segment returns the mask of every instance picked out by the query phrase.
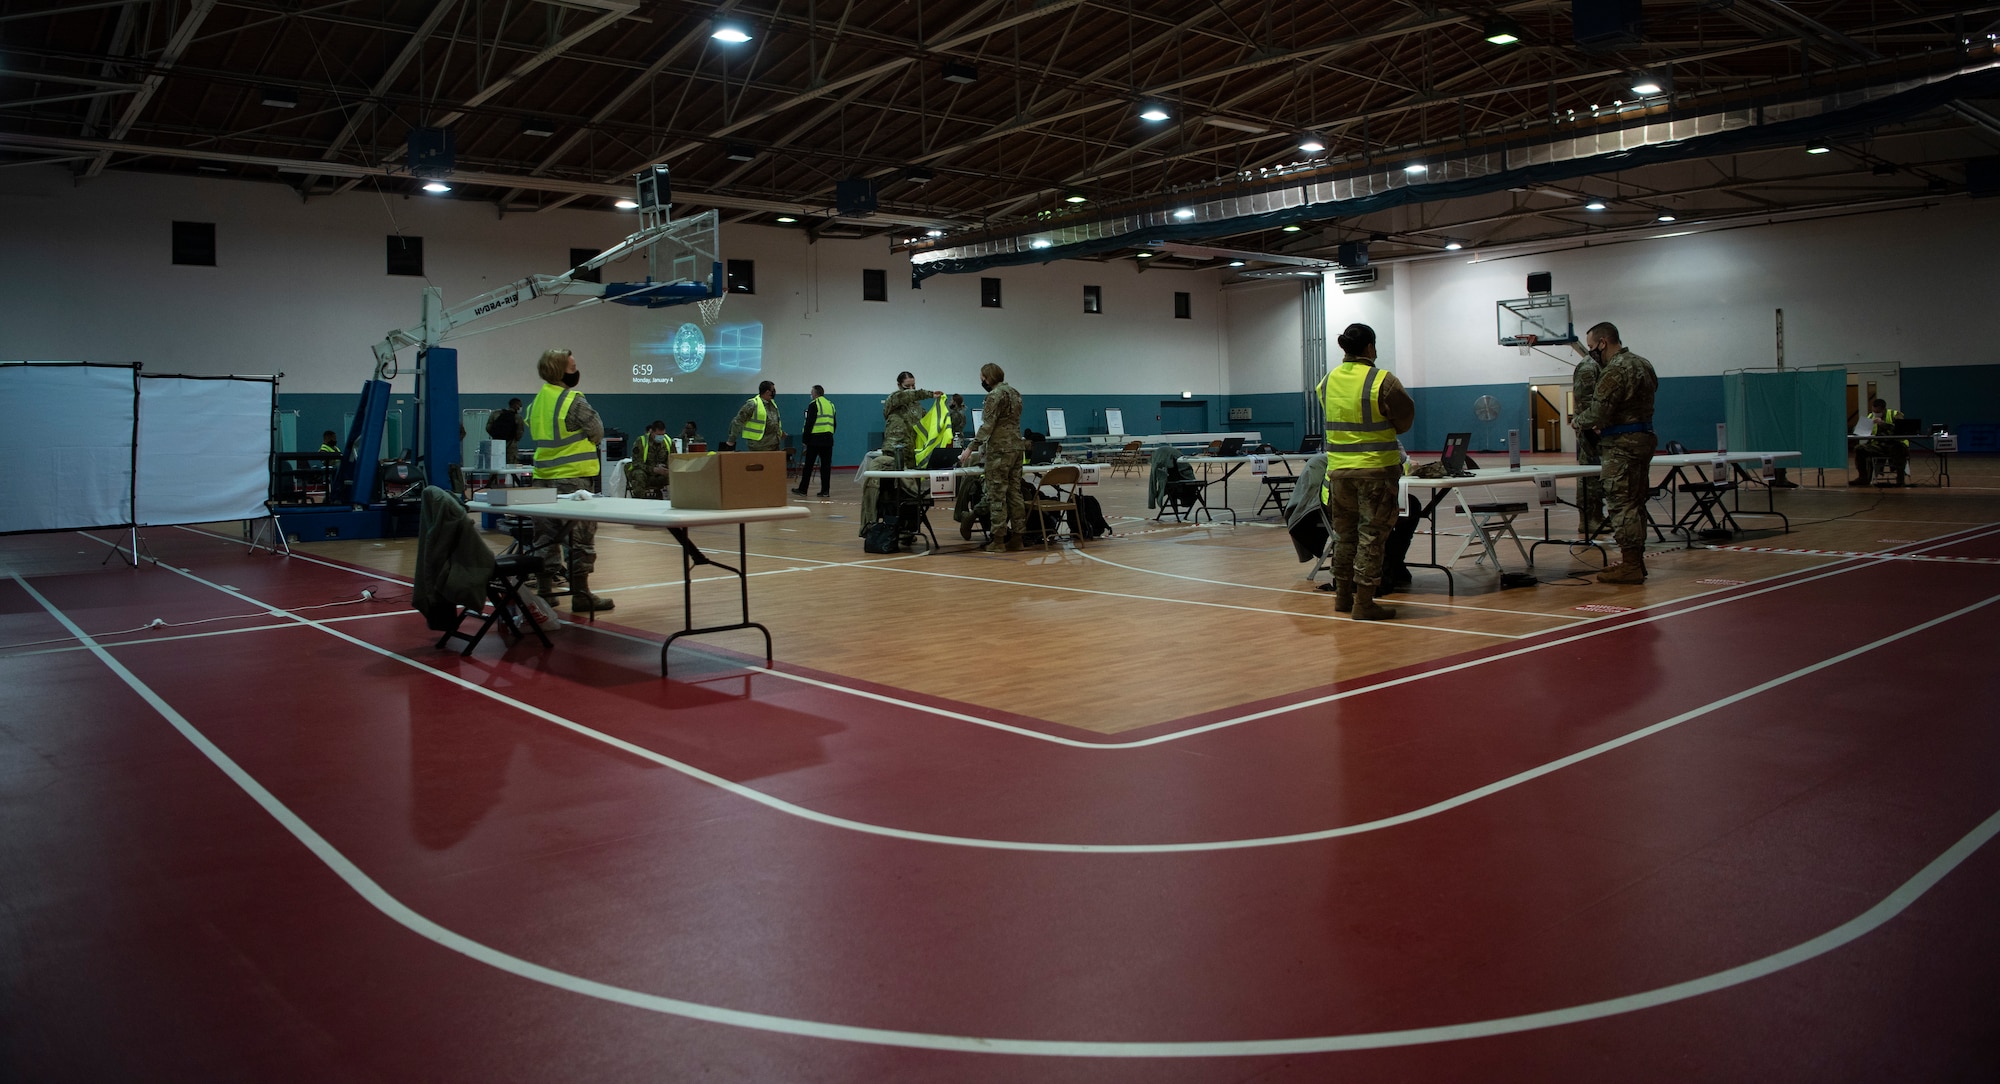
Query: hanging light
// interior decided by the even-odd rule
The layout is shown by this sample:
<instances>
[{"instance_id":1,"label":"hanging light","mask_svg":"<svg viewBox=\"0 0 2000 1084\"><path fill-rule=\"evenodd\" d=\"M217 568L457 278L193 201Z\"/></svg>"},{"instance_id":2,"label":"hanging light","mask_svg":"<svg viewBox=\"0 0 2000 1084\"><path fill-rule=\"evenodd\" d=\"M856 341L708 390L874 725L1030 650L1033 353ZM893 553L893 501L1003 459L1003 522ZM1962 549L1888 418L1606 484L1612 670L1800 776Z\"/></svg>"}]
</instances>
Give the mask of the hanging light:
<instances>
[{"instance_id":1,"label":"hanging light","mask_svg":"<svg viewBox=\"0 0 2000 1084\"><path fill-rule=\"evenodd\" d=\"M614 207L620 210L632 210L637 208L638 204L635 200L627 198L620 198L614 202Z\"/></svg>"},{"instance_id":2,"label":"hanging light","mask_svg":"<svg viewBox=\"0 0 2000 1084\"><path fill-rule=\"evenodd\" d=\"M441 181L434 180L427 183L422 186L423 191L438 194L448 193L452 190L451 186Z\"/></svg>"},{"instance_id":3,"label":"hanging light","mask_svg":"<svg viewBox=\"0 0 2000 1084\"><path fill-rule=\"evenodd\" d=\"M1464 247L1461 241L1455 240L1449 240L1444 247L1447 251L1455 251L1460 250Z\"/></svg>"},{"instance_id":4,"label":"hanging light","mask_svg":"<svg viewBox=\"0 0 2000 1084\"><path fill-rule=\"evenodd\" d=\"M1193 209L1187 208L1182 208L1177 210L1173 213L1173 217L1177 220L1185 221L1194 218L1196 213Z\"/></svg>"},{"instance_id":5,"label":"hanging light","mask_svg":"<svg viewBox=\"0 0 2000 1084\"><path fill-rule=\"evenodd\" d=\"M795 224L798 220L795 216L785 215L781 215L776 218L777 222L781 224Z\"/></svg>"},{"instance_id":6,"label":"hanging light","mask_svg":"<svg viewBox=\"0 0 2000 1084\"><path fill-rule=\"evenodd\" d=\"M1140 119L1156 123L1170 119L1171 114L1163 103L1149 102L1143 105L1139 114Z\"/></svg>"},{"instance_id":7,"label":"hanging light","mask_svg":"<svg viewBox=\"0 0 2000 1084\"><path fill-rule=\"evenodd\" d=\"M1428 172L1428 165L1421 163L1412 163L1404 167L1404 172L1409 175L1420 175Z\"/></svg>"},{"instance_id":8,"label":"hanging light","mask_svg":"<svg viewBox=\"0 0 2000 1084\"><path fill-rule=\"evenodd\" d=\"M927 238L942 238L946 233L940 229L930 229L926 231Z\"/></svg>"},{"instance_id":9,"label":"hanging light","mask_svg":"<svg viewBox=\"0 0 2000 1084\"><path fill-rule=\"evenodd\" d=\"M1063 201L1068 204L1077 205L1083 204L1089 202L1089 198L1081 191L1071 190L1062 197Z\"/></svg>"},{"instance_id":10,"label":"hanging light","mask_svg":"<svg viewBox=\"0 0 2000 1084\"><path fill-rule=\"evenodd\" d=\"M1662 223L1668 223L1676 221L1677 217L1669 211L1660 211L1655 220Z\"/></svg>"},{"instance_id":11,"label":"hanging light","mask_svg":"<svg viewBox=\"0 0 2000 1084\"><path fill-rule=\"evenodd\" d=\"M1323 152L1328 148L1322 136L1309 132L1301 135L1299 145L1300 150L1309 154L1315 154Z\"/></svg>"},{"instance_id":12,"label":"hanging light","mask_svg":"<svg viewBox=\"0 0 2000 1084\"><path fill-rule=\"evenodd\" d=\"M1301 231L1302 227L1293 223L1292 225L1287 225L1282 228L1282 232L1292 233Z\"/></svg>"},{"instance_id":13,"label":"hanging light","mask_svg":"<svg viewBox=\"0 0 2000 1084\"><path fill-rule=\"evenodd\" d=\"M1602 201L1594 200L1584 204L1584 209L1588 211L1602 211L1607 209L1607 204Z\"/></svg>"},{"instance_id":14,"label":"hanging light","mask_svg":"<svg viewBox=\"0 0 2000 1084\"><path fill-rule=\"evenodd\" d=\"M1052 246L1052 242L1045 238L1038 238L1031 242L1030 247L1037 250L1046 249Z\"/></svg>"},{"instance_id":15,"label":"hanging light","mask_svg":"<svg viewBox=\"0 0 2000 1084\"><path fill-rule=\"evenodd\" d=\"M1484 40L1493 45L1502 46L1518 43L1521 39L1521 27L1512 20L1504 17L1496 17L1488 20L1485 25Z\"/></svg>"},{"instance_id":16,"label":"hanging light","mask_svg":"<svg viewBox=\"0 0 2000 1084\"><path fill-rule=\"evenodd\" d=\"M1663 92L1664 86L1661 80L1647 75L1641 75L1636 77L1630 89L1635 94L1642 96L1650 96L1659 94Z\"/></svg>"},{"instance_id":17,"label":"hanging light","mask_svg":"<svg viewBox=\"0 0 2000 1084\"><path fill-rule=\"evenodd\" d=\"M748 24L739 19L726 18L716 20L712 28L711 35L713 39L729 44L741 44L752 40L752 35Z\"/></svg>"}]
</instances>

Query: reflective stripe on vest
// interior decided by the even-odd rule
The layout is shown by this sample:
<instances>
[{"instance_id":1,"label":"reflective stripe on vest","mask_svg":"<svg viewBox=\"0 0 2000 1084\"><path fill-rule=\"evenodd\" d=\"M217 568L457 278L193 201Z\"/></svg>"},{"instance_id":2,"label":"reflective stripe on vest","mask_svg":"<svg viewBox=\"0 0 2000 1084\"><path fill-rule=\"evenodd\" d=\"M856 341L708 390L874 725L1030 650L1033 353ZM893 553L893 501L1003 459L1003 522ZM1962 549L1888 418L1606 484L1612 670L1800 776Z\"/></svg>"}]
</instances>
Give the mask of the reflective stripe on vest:
<instances>
[{"instance_id":1,"label":"reflective stripe on vest","mask_svg":"<svg viewBox=\"0 0 2000 1084\"><path fill-rule=\"evenodd\" d=\"M574 389L546 383L537 394L528 412L528 432L537 445L534 454L533 478L552 479L598 476L599 456L595 443L580 431L568 428L566 417L577 393Z\"/></svg>"},{"instance_id":2,"label":"reflective stripe on vest","mask_svg":"<svg viewBox=\"0 0 2000 1084\"><path fill-rule=\"evenodd\" d=\"M953 433L948 410L943 398L934 400L932 407L919 417L913 427L913 440L915 447L913 459L915 467L922 468L933 452L951 442Z\"/></svg>"},{"instance_id":3,"label":"reflective stripe on vest","mask_svg":"<svg viewBox=\"0 0 2000 1084\"><path fill-rule=\"evenodd\" d=\"M834 416L834 405L824 396L813 399L813 404L816 410L814 421L810 431L811 434L830 434L834 432L835 425Z\"/></svg>"},{"instance_id":4,"label":"reflective stripe on vest","mask_svg":"<svg viewBox=\"0 0 2000 1084\"><path fill-rule=\"evenodd\" d=\"M1327 470L1357 469L1394 466L1402 461L1394 426L1383 414L1380 406L1381 370L1372 365L1344 362L1324 379L1319 390L1325 421L1325 444L1328 455Z\"/></svg>"},{"instance_id":5,"label":"reflective stripe on vest","mask_svg":"<svg viewBox=\"0 0 2000 1084\"><path fill-rule=\"evenodd\" d=\"M767 418L767 407L760 394L749 401L754 407L753 419L744 424L740 432L741 439L753 442L761 439L765 433Z\"/></svg>"}]
</instances>

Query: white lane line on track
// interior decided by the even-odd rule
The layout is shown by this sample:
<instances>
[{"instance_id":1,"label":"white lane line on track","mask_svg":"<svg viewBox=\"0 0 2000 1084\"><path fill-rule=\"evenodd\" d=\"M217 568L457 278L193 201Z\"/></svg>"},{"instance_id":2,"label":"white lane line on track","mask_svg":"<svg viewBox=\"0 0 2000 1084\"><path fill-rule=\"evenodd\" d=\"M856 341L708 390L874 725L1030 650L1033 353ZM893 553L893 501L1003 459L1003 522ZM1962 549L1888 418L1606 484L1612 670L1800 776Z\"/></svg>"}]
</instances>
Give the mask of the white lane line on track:
<instances>
[{"instance_id":1,"label":"white lane line on track","mask_svg":"<svg viewBox=\"0 0 2000 1084\"><path fill-rule=\"evenodd\" d=\"M501 951L430 920L390 893L288 808L239 765L16 574L16 582L93 650L95 656L160 714L223 773L364 900L394 922L444 948L501 971L574 994L655 1013L752 1030L842 1042L953 1052L1075 1058L1171 1058L1272 1056L1414 1046L1531 1031L1626 1014L1697 997L1769 976L1854 942L1898 916L2000 832L2000 811L1991 815L1868 910L1816 938L1732 968L1624 996L1534 1013L1413 1029L1259 1040L1128 1041L1046 1040L933 1033L842 1024L742 1010L643 992L570 974Z\"/></svg>"},{"instance_id":2,"label":"white lane line on track","mask_svg":"<svg viewBox=\"0 0 2000 1084\"><path fill-rule=\"evenodd\" d=\"M412 658L327 627L323 622L272 607L275 612L423 673L440 678L519 711L775 811L829 827L902 841L991 850L1076 854L1163 854L1237 850L1308 843L1377 831L1432 817L1524 784L1643 739L1946 622L2000 600L2000 594L1793 671L1610 740L1426 806L1366 822L1276 836L1193 842L1136 844L1074 844L967 837L896 828L825 813L765 793L433 667ZM172 569L178 575L258 606L263 604L233 588L218 585L184 569Z\"/></svg>"},{"instance_id":3,"label":"white lane line on track","mask_svg":"<svg viewBox=\"0 0 2000 1084\"><path fill-rule=\"evenodd\" d=\"M1140 574L1240 589L1282 593L1290 596L1311 597L1294 588L1238 583L1184 575L1121 564L1078 550L1078 555L1094 562ZM1454 604L1441 604L1398 596L1388 600L1399 606L1408 605L1473 613L1500 613L1568 621L1582 621L1593 620L1568 615L1495 608L1461 606Z\"/></svg>"},{"instance_id":4,"label":"white lane line on track","mask_svg":"<svg viewBox=\"0 0 2000 1084\"><path fill-rule=\"evenodd\" d=\"M1144 739L1122 742L1085 741L1043 732L942 707L904 699L776 669L761 670L769 676L800 684L1071 748L1095 751L1126 750L1171 742L1468 669L1582 641L1593 636L1610 634L1634 624L1646 623L1724 605L1828 578L1874 567L1873 563L1843 558L1829 564L1826 571L1807 575L1791 570L1740 585L1642 607L1629 612L1646 616L1609 623L1491 655L1274 707ZM1915 552L2000 535L2000 525L1987 523L1932 540ZM576 625L602 635L649 645L655 641L593 626ZM304 559L342 571L357 574L356 569L311 558ZM114 543L85 534L100 544L117 548ZM1704 597L1710 601L1682 606Z\"/></svg>"}]
</instances>

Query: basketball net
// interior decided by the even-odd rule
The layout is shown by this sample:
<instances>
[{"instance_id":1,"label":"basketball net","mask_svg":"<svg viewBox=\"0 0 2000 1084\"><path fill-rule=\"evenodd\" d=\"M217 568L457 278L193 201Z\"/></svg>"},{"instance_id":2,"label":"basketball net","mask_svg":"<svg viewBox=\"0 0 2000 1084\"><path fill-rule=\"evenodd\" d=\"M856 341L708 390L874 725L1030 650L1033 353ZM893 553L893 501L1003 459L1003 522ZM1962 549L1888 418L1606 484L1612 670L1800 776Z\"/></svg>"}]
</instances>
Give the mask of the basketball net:
<instances>
[{"instance_id":1,"label":"basketball net","mask_svg":"<svg viewBox=\"0 0 2000 1084\"><path fill-rule=\"evenodd\" d=\"M720 313L726 300L727 293L716 296L700 299L697 303L703 325L713 327L719 319Z\"/></svg>"},{"instance_id":2,"label":"basketball net","mask_svg":"<svg viewBox=\"0 0 2000 1084\"><path fill-rule=\"evenodd\" d=\"M1537 342L1537 336L1532 334L1517 337L1517 343L1521 357L1529 356Z\"/></svg>"}]
</instances>

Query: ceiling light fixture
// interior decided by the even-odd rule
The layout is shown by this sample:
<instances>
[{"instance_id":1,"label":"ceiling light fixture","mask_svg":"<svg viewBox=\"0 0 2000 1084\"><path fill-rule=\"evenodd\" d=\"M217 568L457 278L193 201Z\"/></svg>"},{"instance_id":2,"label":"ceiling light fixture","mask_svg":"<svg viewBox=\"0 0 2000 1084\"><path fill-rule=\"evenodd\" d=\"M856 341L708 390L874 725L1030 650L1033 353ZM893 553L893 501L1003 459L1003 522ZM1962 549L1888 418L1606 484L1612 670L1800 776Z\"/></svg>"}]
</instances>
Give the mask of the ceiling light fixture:
<instances>
[{"instance_id":1,"label":"ceiling light fixture","mask_svg":"<svg viewBox=\"0 0 2000 1084\"><path fill-rule=\"evenodd\" d=\"M1030 243L1030 247L1037 250L1046 249L1052 246L1052 242L1045 238L1039 238L1034 240Z\"/></svg>"},{"instance_id":2,"label":"ceiling light fixture","mask_svg":"<svg viewBox=\"0 0 2000 1084\"><path fill-rule=\"evenodd\" d=\"M756 149L748 144L740 143L730 143L725 145L725 157L731 161L746 163L755 160L757 153Z\"/></svg>"},{"instance_id":3,"label":"ceiling light fixture","mask_svg":"<svg viewBox=\"0 0 2000 1084\"><path fill-rule=\"evenodd\" d=\"M975 65L955 60L944 60L941 69L941 76L944 81L960 85L967 85L976 82L978 78L978 70Z\"/></svg>"},{"instance_id":4,"label":"ceiling light fixture","mask_svg":"<svg viewBox=\"0 0 2000 1084\"><path fill-rule=\"evenodd\" d=\"M935 172L932 168L924 166L910 166L903 169L903 178L913 184L927 184L935 178Z\"/></svg>"},{"instance_id":5,"label":"ceiling light fixture","mask_svg":"<svg viewBox=\"0 0 2000 1084\"><path fill-rule=\"evenodd\" d=\"M1232 268L1240 268L1246 266L1246 262L1241 260L1234 260L1227 265Z\"/></svg>"},{"instance_id":6,"label":"ceiling light fixture","mask_svg":"<svg viewBox=\"0 0 2000 1084\"><path fill-rule=\"evenodd\" d=\"M1607 209L1607 204L1601 201L1594 200L1584 205L1584 209L1590 211L1602 211Z\"/></svg>"},{"instance_id":7,"label":"ceiling light fixture","mask_svg":"<svg viewBox=\"0 0 2000 1084\"><path fill-rule=\"evenodd\" d=\"M1323 152L1328 148L1322 137L1316 133L1307 132L1300 137L1299 150L1309 154L1315 154Z\"/></svg>"},{"instance_id":8,"label":"ceiling light fixture","mask_svg":"<svg viewBox=\"0 0 2000 1084\"><path fill-rule=\"evenodd\" d=\"M1188 208L1182 208L1175 211L1172 216L1176 219L1183 221L1191 219L1195 216L1195 211Z\"/></svg>"},{"instance_id":9,"label":"ceiling light fixture","mask_svg":"<svg viewBox=\"0 0 2000 1084\"><path fill-rule=\"evenodd\" d=\"M1428 172L1428 165L1421 163L1412 163L1404 167L1404 173L1411 175L1420 175Z\"/></svg>"},{"instance_id":10,"label":"ceiling light fixture","mask_svg":"<svg viewBox=\"0 0 2000 1084\"><path fill-rule=\"evenodd\" d=\"M781 224L795 224L798 220L796 217L788 215L781 215L776 218L777 222Z\"/></svg>"},{"instance_id":11,"label":"ceiling light fixture","mask_svg":"<svg viewBox=\"0 0 2000 1084\"><path fill-rule=\"evenodd\" d=\"M945 231L938 229L931 229L926 231L926 236L933 239L945 236Z\"/></svg>"},{"instance_id":12,"label":"ceiling light fixture","mask_svg":"<svg viewBox=\"0 0 2000 1084\"><path fill-rule=\"evenodd\" d=\"M627 198L620 198L614 202L614 207L620 210L632 210L638 208L638 203L634 200Z\"/></svg>"},{"instance_id":13,"label":"ceiling light fixture","mask_svg":"<svg viewBox=\"0 0 2000 1084\"><path fill-rule=\"evenodd\" d=\"M1650 96L1662 93L1664 89L1663 83L1659 80L1650 76L1641 75L1636 77L1630 89L1634 93L1642 96Z\"/></svg>"},{"instance_id":14,"label":"ceiling light fixture","mask_svg":"<svg viewBox=\"0 0 2000 1084\"><path fill-rule=\"evenodd\" d=\"M1676 216L1670 212L1662 211L1657 216L1656 221L1664 223L1669 223L1677 220Z\"/></svg>"},{"instance_id":15,"label":"ceiling light fixture","mask_svg":"<svg viewBox=\"0 0 2000 1084\"><path fill-rule=\"evenodd\" d=\"M1806 153L1816 155L1830 153L1831 148L1823 145L1817 145L1806 148Z\"/></svg>"},{"instance_id":16,"label":"ceiling light fixture","mask_svg":"<svg viewBox=\"0 0 2000 1084\"><path fill-rule=\"evenodd\" d=\"M450 185L434 180L427 183L422 186L423 191L438 194L447 193L453 190Z\"/></svg>"},{"instance_id":17,"label":"ceiling light fixture","mask_svg":"<svg viewBox=\"0 0 2000 1084\"><path fill-rule=\"evenodd\" d=\"M1157 123L1170 119L1171 114L1163 104L1150 102L1144 104L1139 115L1142 120Z\"/></svg>"},{"instance_id":18,"label":"ceiling light fixture","mask_svg":"<svg viewBox=\"0 0 2000 1084\"><path fill-rule=\"evenodd\" d=\"M1300 232L1303 227L1295 224L1282 227L1282 231L1287 233Z\"/></svg>"},{"instance_id":19,"label":"ceiling light fixture","mask_svg":"<svg viewBox=\"0 0 2000 1084\"><path fill-rule=\"evenodd\" d=\"M1089 202L1088 196L1079 191L1070 191L1062 197L1063 202L1074 205L1079 205Z\"/></svg>"},{"instance_id":20,"label":"ceiling light fixture","mask_svg":"<svg viewBox=\"0 0 2000 1084\"><path fill-rule=\"evenodd\" d=\"M713 25L711 37L715 40L730 44L743 44L753 39L749 26L739 19L718 19Z\"/></svg>"},{"instance_id":21,"label":"ceiling light fixture","mask_svg":"<svg viewBox=\"0 0 2000 1084\"><path fill-rule=\"evenodd\" d=\"M1451 240L1445 244L1444 248L1449 251L1455 251L1460 250L1464 247L1461 241Z\"/></svg>"},{"instance_id":22,"label":"ceiling light fixture","mask_svg":"<svg viewBox=\"0 0 2000 1084\"><path fill-rule=\"evenodd\" d=\"M1134 254L1137 259L1151 258L1154 253L1141 251Z\"/></svg>"},{"instance_id":23,"label":"ceiling light fixture","mask_svg":"<svg viewBox=\"0 0 2000 1084\"><path fill-rule=\"evenodd\" d=\"M1502 46L1518 43L1521 39L1521 27L1511 19L1496 16L1485 23L1484 40L1491 44Z\"/></svg>"},{"instance_id":24,"label":"ceiling light fixture","mask_svg":"<svg viewBox=\"0 0 2000 1084\"><path fill-rule=\"evenodd\" d=\"M261 100L262 104L268 107L289 109L294 108L298 105L297 91L288 88L270 87L263 90Z\"/></svg>"},{"instance_id":25,"label":"ceiling light fixture","mask_svg":"<svg viewBox=\"0 0 2000 1084\"><path fill-rule=\"evenodd\" d=\"M526 136L544 138L553 136L558 127L553 120L543 118L527 118L521 122L521 134Z\"/></svg>"}]
</instances>

